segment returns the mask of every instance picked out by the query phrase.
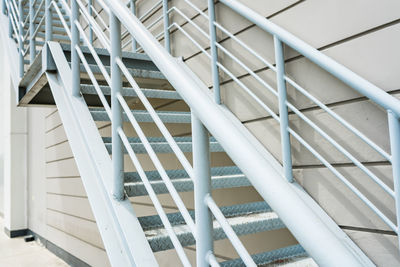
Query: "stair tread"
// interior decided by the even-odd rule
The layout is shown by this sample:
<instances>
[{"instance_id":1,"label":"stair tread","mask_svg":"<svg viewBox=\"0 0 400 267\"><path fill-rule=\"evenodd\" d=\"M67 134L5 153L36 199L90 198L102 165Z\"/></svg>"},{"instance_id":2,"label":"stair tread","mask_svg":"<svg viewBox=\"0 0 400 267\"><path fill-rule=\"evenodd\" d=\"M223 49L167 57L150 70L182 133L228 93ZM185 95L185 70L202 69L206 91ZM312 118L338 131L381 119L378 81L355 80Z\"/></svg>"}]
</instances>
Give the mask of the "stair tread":
<instances>
[{"instance_id":1,"label":"stair tread","mask_svg":"<svg viewBox=\"0 0 400 267\"><path fill-rule=\"evenodd\" d=\"M240 187L251 186L251 184L247 178L244 174L237 174L212 175L211 180L211 185L213 189L234 188ZM125 191L128 196L131 197L148 195L148 194L143 182L141 180L137 180L133 182L125 182ZM176 178L170 178L175 188L179 192L189 192L194 190L194 184L191 178L187 175L184 177ZM154 179L150 180L152 187L156 194L165 194L169 192L163 180L158 175L158 179Z\"/></svg>"},{"instance_id":2,"label":"stair tread","mask_svg":"<svg viewBox=\"0 0 400 267\"><path fill-rule=\"evenodd\" d=\"M145 54L141 53L137 53L125 51L123 51L122 54L122 58L125 59L132 59L146 61L152 62L152 60ZM96 52L99 56L110 56L110 55L107 49L103 48L99 48L97 47L95 48L94 48ZM69 44L61 44L63 51L71 51L71 45ZM83 53L91 53L88 47L86 46L82 46L80 47Z\"/></svg>"},{"instance_id":3,"label":"stair tread","mask_svg":"<svg viewBox=\"0 0 400 267\"><path fill-rule=\"evenodd\" d=\"M243 175L239 168L236 166L226 166L222 167L215 167L211 168L211 176L228 176ZM168 175L171 180L184 178L188 178L188 175L186 171L182 169L177 169L173 170L166 170L167 175ZM129 183L140 182L141 182L141 178L137 172L125 172L125 182ZM145 171L146 175L150 182L151 181L156 181L161 180L161 178L158 171Z\"/></svg>"},{"instance_id":4,"label":"stair tread","mask_svg":"<svg viewBox=\"0 0 400 267\"><path fill-rule=\"evenodd\" d=\"M191 123L191 113L182 111L156 111L157 114L164 123ZM138 122L154 122L151 116L148 111L144 110L130 110ZM105 110L101 108L91 108L90 111L94 120L97 121L110 121L110 120ZM124 111L123 116L124 121L128 121L128 118Z\"/></svg>"},{"instance_id":5,"label":"stair tread","mask_svg":"<svg viewBox=\"0 0 400 267\"><path fill-rule=\"evenodd\" d=\"M255 254L251 256L258 267L259 266L269 265L276 266L283 266L290 263L296 263L296 266L313 266L312 263L313 263L312 259L308 257L306 252L301 245L295 245L291 246L285 247L266 252ZM246 266L242 260L239 258L237 259L221 262L220 263L221 267L239 267Z\"/></svg>"},{"instance_id":6,"label":"stair tread","mask_svg":"<svg viewBox=\"0 0 400 267\"><path fill-rule=\"evenodd\" d=\"M171 90L154 89L142 88L141 91L143 92L145 96L149 98L170 99L182 99L178 92ZM93 85L81 85L81 92L84 94L97 95L97 91ZM128 97L137 97L137 95L134 89L130 87L124 87L121 92L123 96ZM105 96L110 96L111 94L111 88L108 86L99 86L102 92Z\"/></svg>"},{"instance_id":7,"label":"stair tread","mask_svg":"<svg viewBox=\"0 0 400 267\"><path fill-rule=\"evenodd\" d=\"M163 74L159 71L155 70L149 70L137 68L128 68L129 73L135 78L139 78L156 79L165 80L165 78ZM99 66L94 64L88 64L91 70L94 74L102 74L101 70ZM86 69L82 63L80 65L80 70L81 74L86 73ZM105 66L106 71L110 74L111 70L110 66Z\"/></svg>"},{"instance_id":8,"label":"stair tread","mask_svg":"<svg viewBox=\"0 0 400 267\"><path fill-rule=\"evenodd\" d=\"M235 231L237 235L245 235L272 230L280 229L285 227L284 225L275 212L271 211L270 207L264 202L257 202L226 207L222 207L221 210L227 218L229 223ZM154 216L140 217L139 221L144 229L150 245L154 251L158 251L172 249L173 247L166 230L160 227L160 223L156 224L158 215ZM183 219L179 213L169 214L168 215L177 236L183 246L195 245L195 240L188 226L184 224ZM213 223L214 232L213 234L214 240L218 240L226 238L225 234L218 222L214 220ZM160 228L153 228L156 225ZM190 213L193 217L193 212Z\"/></svg>"},{"instance_id":9,"label":"stair tread","mask_svg":"<svg viewBox=\"0 0 400 267\"><path fill-rule=\"evenodd\" d=\"M149 137L147 138L153 149L157 153L172 153L173 151L168 143L165 138L155 137ZM192 137L174 137L175 141L179 147L183 152L192 152ZM128 139L132 148L133 148L134 152L140 154L147 153L146 149L138 137L130 137ZM211 137L210 140L210 152L224 152L223 148L220 145L215 139ZM107 149L110 154L112 150L111 137L104 137L103 140Z\"/></svg>"}]
</instances>

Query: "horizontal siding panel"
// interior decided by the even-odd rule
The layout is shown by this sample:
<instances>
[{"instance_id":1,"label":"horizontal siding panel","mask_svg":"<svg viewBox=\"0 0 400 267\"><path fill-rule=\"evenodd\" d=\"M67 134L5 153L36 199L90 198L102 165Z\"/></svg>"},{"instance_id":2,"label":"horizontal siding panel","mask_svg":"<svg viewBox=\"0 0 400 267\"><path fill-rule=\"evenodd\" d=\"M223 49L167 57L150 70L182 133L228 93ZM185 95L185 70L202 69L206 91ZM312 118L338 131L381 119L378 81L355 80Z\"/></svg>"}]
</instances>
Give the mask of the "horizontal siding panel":
<instances>
[{"instance_id":1,"label":"horizontal siding panel","mask_svg":"<svg viewBox=\"0 0 400 267\"><path fill-rule=\"evenodd\" d=\"M60 230L65 233L77 238L91 245L101 249L105 249L104 248L96 223L87 220L57 212L51 210L47 210L47 224L55 228Z\"/></svg>"},{"instance_id":2,"label":"horizontal siding panel","mask_svg":"<svg viewBox=\"0 0 400 267\"><path fill-rule=\"evenodd\" d=\"M87 198L77 197L62 195L51 194L47 194L47 208L51 210L59 211L59 212L71 215L92 221L96 221L95 220L90 204Z\"/></svg>"},{"instance_id":3,"label":"horizontal siding panel","mask_svg":"<svg viewBox=\"0 0 400 267\"><path fill-rule=\"evenodd\" d=\"M58 144L67 140L68 140L63 126L61 125L62 126L58 127L51 131L45 134L46 142L46 146L47 148L56 144Z\"/></svg>"},{"instance_id":4,"label":"horizontal siding panel","mask_svg":"<svg viewBox=\"0 0 400 267\"><path fill-rule=\"evenodd\" d=\"M56 127L62 124L62 122L58 111L56 111L47 116L46 119L46 132L48 132L55 128Z\"/></svg>"},{"instance_id":5,"label":"horizontal siding panel","mask_svg":"<svg viewBox=\"0 0 400 267\"><path fill-rule=\"evenodd\" d=\"M52 194L59 195L64 195L80 197L87 197L83 184L80 177L76 177L78 178L57 178L47 179L46 184L47 192Z\"/></svg>"},{"instance_id":6,"label":"horizontal siding panel","mask_svg":"<svg viewBox=\"0 0 400 267\"><path fill-rule=\"evenodd\" d=\"M48 240L53 243L85 262L91 266L98 267L107 267L111 266L108 259L106 252L103 250L93 246L61 231L53 227L47 226Z\"/></svg>"},{"instance_id":7,"label":"horizontal siding panel","mask_svg":"<svg viewBox=\"0 0 400 267\"><path fill-rule=\"evenodd\" d=\"M76 163L74 158L68 158L70 159L61 160L47 163L46 166L46 177L75 177L80 176Z\"/></svg>"},{"instance_id":8,"label":"horizontal siding panel","mask_svg":"<svg viewBox=\"0 0 400 267\"><path fill-rule=\"evenodd\" d=\"M50 162L54 161L68 158L73 157L73 154L70 146L68 141L66 141L66 142L58 144L59 145L52 146L46 149L46 162Z\"/></svg>"}]
</instances>

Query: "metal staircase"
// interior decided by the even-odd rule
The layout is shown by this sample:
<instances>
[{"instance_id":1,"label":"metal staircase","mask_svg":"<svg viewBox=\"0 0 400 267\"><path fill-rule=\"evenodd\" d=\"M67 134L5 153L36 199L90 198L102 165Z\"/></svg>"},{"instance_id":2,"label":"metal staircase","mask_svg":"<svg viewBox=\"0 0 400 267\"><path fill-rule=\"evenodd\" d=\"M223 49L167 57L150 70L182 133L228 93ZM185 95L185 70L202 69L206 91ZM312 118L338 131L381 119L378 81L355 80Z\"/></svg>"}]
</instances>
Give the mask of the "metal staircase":
<instances>
[{"instance_id":1,"label":"metal staircase","mask_svg":"<svg viewBox=\"0 0 400 267\"><path fill-rule=\"evenodd\" d=\"M9 37L17 42L20 69L18 91L19 106L42 105L57 105L107 252L112 266L157 266L153 252L175 249L184 267L191 264L183 248L196 245L197 266L254 266L296 264L300 266L374 266L364 254L293 179L289 135L298 139L348 186L398 234L398 226L381 212L311 147L288 125L288 108L300 116L301 112L287 101L285 83L290 83L359 136L393 163L394 189L389 188L344 149L341 150L398 201L399 155L399 101L388 95L332 60L313 50L307 45L238 2L233 0L219 0L275 37L276 64L264 63L276 72L278 91L271 89L279 99L279 113L258 101L281 124L283 167L274 159L221 102L218 69L230 72L218 61L217 48L223 49L216 41L215 29L223 27L215 21L213 1L209 1L209 12L208 16L189 1L183 0L210 20L210 34L205 33L211 41L211 53L204 51L212 59L213 93L179 58L171 56L170 30L179 24L169 24L168 16L173 10L186 16L175 7L169 9L167 0L163 0L150 8L150 12L161 6L164 14L156 21L163 23L164 32L154 37L135 14L135 1L127 2L102 0L94 1L72 0L70 4L63 0L32 0L28 1L2 0L2 7L9 20ZM389 155L284 74L282 43L287 44L388 110L392 141L392 153ZM250 256L239 236L287 228L291 231L300 244ZM244 187L253 186L265 201L225 206L218 206L212 196L212 190ZM213 252L213 240L229 239L239 255L239 259L218 262ZM127 197L149 196L158 215L138 217ZM210 153L225 152L235 164L210 167ZM180 212L165 213L158 196L168 193ZM182 168L166 170L160 158L164 153L176 158ZM180 192L194 192L195 210L188 209L181 197ZM102 136L97 127L111 122L112 135ZM142 125L150 122L158 128L159 135L151 136ZM126 171L126 157L133 163L136 171ZM178 134L172 132L170 125L187 130ZM142 155L152 164L154 170L147 170ZM251 90L236 79L237 83L252 96ZM101 7L108 18L101 17L96 7ZM165 48L156 40L163 37ZM127 31L121 34L121 23ZM125 130L128 123L131 130ZM307 123L314 125L303 116ZM255 74L247 67L251 75Z\"/></svg>"}]
</instances>

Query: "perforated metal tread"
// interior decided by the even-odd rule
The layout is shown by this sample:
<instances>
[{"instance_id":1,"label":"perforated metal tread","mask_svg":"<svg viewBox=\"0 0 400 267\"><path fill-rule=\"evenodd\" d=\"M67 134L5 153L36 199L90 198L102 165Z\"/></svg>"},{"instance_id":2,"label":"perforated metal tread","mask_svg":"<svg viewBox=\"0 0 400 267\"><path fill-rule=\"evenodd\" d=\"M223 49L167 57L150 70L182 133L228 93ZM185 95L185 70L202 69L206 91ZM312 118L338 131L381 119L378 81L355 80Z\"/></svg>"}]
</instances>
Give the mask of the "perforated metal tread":
<instances>
[{"instance_id":1,"label":"perforated metal tread","mask_svg":"<svg viewBox=\"0 0 400 267\"><path fill-rule=\"evenodd\" d=\"M239 187L250 186L251 184L245 176L245 175L241 173L237 173L235 169L234 173L226 171L226 174L220 175L212 174L212 189L232 188ZM192 179L188 177L188 176L184 170L172 170L167 171L167 175L172 174L176 176L172 178L170 177L175 188L179 192L188 192L194 190L194 185ZM125 191L129 197L140 196L147 195L148 194L143 183L138 176L136 172L135 175L129 175L131 181L133 177L135 181L125 183ZM157 171L152 171L145 174L148 175L151 184L156 194L164 194L169 192L162 179ZM180 175L176 175L175 171L178 171Z\"/></svg>"},{"instance_id":2,"label":"perforated metal tread","mask_svg":"<svg viewBox=\"0 0 400 267\"><path fill-rule=\"evenodd\" d=\"M163 74L159 71L142 69L136 68L129 68L128 70L130 74L131 74L133 78L157 79L161 80L165 80L165 78ZM92 72L97 75L97 74L101 75L101 71L99 65L89 64L89 66ZM80 69L81 75L87 72L83 64L80 64ZM104 66L109 75L111 70L109 66Z\"/></svg>"},{"instance_id":3,"label":"perforated metal tread","mask_svg":"<svg viewBox=\"0 0 400 267\"><path fill-rule=\"evenodd\" d=\"M141 90L146 97L149 98L168 99L175 100L182 99L180 95L176 91L172 90L150 89L143 88ZM81 90L82 94L93 95L97 95L97 91L93 85L89 85L83 84L81 86ZM126 97L137 97L137 95L134 89L130 87L124 87L122 90L121 94ZM108 86L99 86L102 92L105 96L110 96L111 94L111 88Z\"/></svg>"},{"instance_id":4,"label":"perforated metal tread","mask_svg":"<svg viewBox=\"0 0 400 267\"><path fill-rule=\"evenodd\" d=\"M257 266L283 266L289 263L299 263L295 266L312 266L314 265L302 264L300 262L306 259L308 263L313 260L308 258L306 251L299 245L294 245L292 246L286 247L270 251L252 255L252 257ZM238 259L222 262L220 262L221 267L244 267L246 266L242 260L239 257Z\"/></svg>"},{"instance_id":5,"label":"perforated metal tread","mask_svg":"<svg viewBox=\"0 0 400 267\"><path fill-rule=\"evenodd\" d=\"M285 226L275 213L271 211L268 205L262 202L226 207L222 207L221 210L225 215L229 223L235 231L237 235L245 235L279 229L285 228ZM172 249L173 245L168 234L164 228L153 229L152 227L157 224L155 220L159 220L158 216L150 216L146 217L138 218L145 232L153 252ZM173 223L173 227L176 234L182 245L183 246L195 245L195 240L187 225L182 225L182 219L180 214L168 214L169 218ZM214 230L213 235L214 240L226 239L226 235L218 223L214 220L213 225Z\"/></svg>"},{"instance_id":6,"label":"perforated metal tread","mask_svg":"<svg viewBox=\"0 0 400 267\"><path fill-rule=\"evenodd\" d=\"M232 175L230 176L238 175L242 175L242 173L238 167L236 166L226 166L222 167L215 167L211 168L211 176L219 176ZM183 178L187 178L189 177L186 171L182 169L178 169L174 170L166 170L166 172L168 176L171 180ZM126 172L125 175L125 182L127 183L131 183L140 182L142 181L138 173L136 172ZM145 171L146 175L150 182L151 181L155 181L162 180L158 171Z\"/></svg>"},{"instance_id":7,"label":"perforated metal tread","mask_svg":"<svg viewBox=\"0 0 400 267\"><path fill-rule=\"evenodd\" d=\"M157 114L164 123L191 123L191 116L190 112L167 111L156 111ZM138 122L154 122L147 110L130 110ZM110 121L108 116L104 109L100 108L90 108L91 115L95 121ZM123 117L124 121L128 121L128 118L124 112Z\"/></svg>"},{"instance_id":8,"label":"perforated metal tread","mask_svg":"<svg viewBox=\"0 0 400 267\"><path fill-rule=\"evenodd\" d=\"M172 153L173 151L168 143L165 138L153 137L149 137L147 138L153 149L157 153ZM183 152L192 152L192 137L174 137L175 141L179 147ZM129 142L135 153L142 154L147 153L147 152L140 139L136 137L128 138ZM224 150L216 140L212 137L210 137L210 152L223 152ZM111 138L109 137L104 137L103 140L107 149L110 154L112 149Z\"/></svg>"}]
</instances>

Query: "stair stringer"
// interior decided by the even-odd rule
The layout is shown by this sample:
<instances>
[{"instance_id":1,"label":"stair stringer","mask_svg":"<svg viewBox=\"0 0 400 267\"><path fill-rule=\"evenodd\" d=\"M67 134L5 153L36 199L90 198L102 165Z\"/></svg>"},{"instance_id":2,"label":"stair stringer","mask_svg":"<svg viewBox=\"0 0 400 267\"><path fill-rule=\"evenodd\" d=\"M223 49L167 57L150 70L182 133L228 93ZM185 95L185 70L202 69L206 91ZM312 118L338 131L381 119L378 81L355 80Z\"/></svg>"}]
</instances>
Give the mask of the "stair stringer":
<instances>
[{"instance_id":1,"label":"stair stringer","mask_svg":"<svg viewBox=\"0 0 400 267\"><path fill-rule=\"evenodd\" d=\"M47 71L46 75L67 136L91 206L109 259L113 266L159 266L136 216L132 206L128 198L122 201L116 201L110 191L112 187L112 163L87 106L82 96L74 97L70 92L72 77L72 73L59 43L49 41L43 49L43 54L48 53L48 58L58 71Z\"/></svg>"}]
</instances>

